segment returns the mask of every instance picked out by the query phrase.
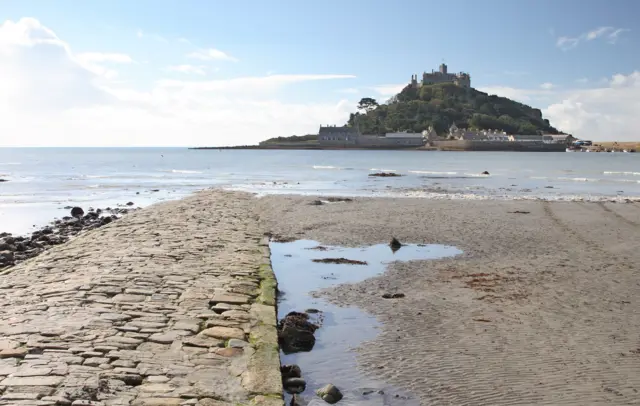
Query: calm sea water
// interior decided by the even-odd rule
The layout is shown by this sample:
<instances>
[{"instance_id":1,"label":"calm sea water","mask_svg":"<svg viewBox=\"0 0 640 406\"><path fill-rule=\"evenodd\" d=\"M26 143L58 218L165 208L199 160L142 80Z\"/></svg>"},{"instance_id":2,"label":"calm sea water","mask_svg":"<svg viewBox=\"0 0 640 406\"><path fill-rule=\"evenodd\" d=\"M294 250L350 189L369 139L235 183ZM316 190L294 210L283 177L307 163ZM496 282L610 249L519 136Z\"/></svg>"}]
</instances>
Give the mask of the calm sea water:
<instances>
[{"instance_id":1,"label":"calm sea water","mask_svg":"<svg viewBox=\"0 0 640 406\"><path fill-rule=\"evenodd\" d=\"M0 149L0 178L9 180L0 184L0 230L23 234L69 212L64 206L100 207L113 206L131 201L140 207L157 201L178 198L203 188L217 187L261 193L388 196L411 196L429 198L478 199L518 199L609 200L640 199L640 154L608 153L520 153L496 152L361 151L195 150L172 148L110 148L106 149L58 148ZM376 171L393 171L405 176L397 178L372 178L367 175ZM480 175L487 170L491 175Z\"/></svg>"}]
</instances>

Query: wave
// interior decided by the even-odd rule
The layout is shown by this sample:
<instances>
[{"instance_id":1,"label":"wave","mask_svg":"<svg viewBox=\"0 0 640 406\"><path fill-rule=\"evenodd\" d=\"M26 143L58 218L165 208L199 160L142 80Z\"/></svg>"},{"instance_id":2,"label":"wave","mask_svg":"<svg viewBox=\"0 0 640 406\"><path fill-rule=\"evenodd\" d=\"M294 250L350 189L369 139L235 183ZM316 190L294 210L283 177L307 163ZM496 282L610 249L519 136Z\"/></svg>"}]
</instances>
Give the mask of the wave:
<instances>
[{"instance_id":1,"label":"wave","mask_svg":"<svg viewBox=\"0 0 640 406\"><path fill-rule=\"evenodd\" d=\"M437 175L457 175L457 172L445 172L431 171L415 170L411 170L407 172L418 174Z\"/></svg>"},{"instance_id":2,"label":"wave","mask_svg":"<svg viewBox=\"0 0 640 406\"><path fill-rule=\"evenodd\" d=\"M468 173L463 174L468 177L481 178L486 178L491 176L486 174Z\"/></svg>"},{"instance_id":3,"label":"wave","mask_svg":"<svg viewBox=\"0 0 640 406\"><path fill-rule=\"evenodd\" d=\"M200 174L204 173L202 171L188 170L178 170L174 169L170 171L172 172L171 173L189 174Z\"/></svg>"},{"instance_id":4,"label":"wave","mask_svg":"<svg viewBox=\"0 0 640 406\"><path fill-rule=\"evenodd\" d=\"M371 168L368 170L372 171L389 172L397 172L397 170L393 169L375 168ZM410 170L409 172L411 172Z\"/></svg>"},{"instance_id":5,"label":"wave","mask_svg":"<svg viewBox=\"0 0 640 406\"><path fill-rule=\"evenodd\" d=\"M610 175L625 175L636 176L640 176L640 172L622 171L604 171L603 174Z\"/></svg>"},{"instance_id":6,"label":"wave","mask_svg":"<svg viewBox=\"0 0 640 406\"><path fill-rule=\"evenodd\" d=\"M313 165L313 169L338 169L336 170L342 169L342 168L334 166L317 165Z\"/></svg>"},{"instance_id":7,"label":"wave","mask_svg":"<svg viewBox=\"0 0 640 406\"><path fill-rule=\"evenodd\" d=\"M7 166L10 165L22 165L22 163L18 162L5 162L7 163L0 162L0 165L4 166L7 165Z\"/></svg>"},{"instance_id":8,"label":"wave","mask_svg":"<svg viewBox=\"0 0 640 406\"><path fill-rule=\"evenodd\" d=\"M559 177L556 179L560 180L565 181L588 182L596 182L600 181L600 179L594 178L589 178L581 177L577 178L563 177Z\"/></svg>"},{"instance_id":9,"label":"wave","mask_svg":"<svg viewBox=\"0 0 640 406\"><path fill-rule=\"evenodd\" d=\"M190 170L183 170L174 169L170 170L162 170L161 172L175 173L182 174L200 174L204 173L202 171Z\"/></svg>"}]
</instances>

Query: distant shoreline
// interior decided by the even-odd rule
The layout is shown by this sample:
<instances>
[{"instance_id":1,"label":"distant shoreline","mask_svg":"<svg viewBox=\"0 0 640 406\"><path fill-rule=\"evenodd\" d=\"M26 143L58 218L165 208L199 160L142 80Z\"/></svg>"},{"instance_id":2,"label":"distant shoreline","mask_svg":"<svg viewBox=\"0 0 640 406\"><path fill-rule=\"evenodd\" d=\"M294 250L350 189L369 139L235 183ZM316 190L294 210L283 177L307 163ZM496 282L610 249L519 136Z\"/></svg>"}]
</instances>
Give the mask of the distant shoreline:
<instances>
[{"instance_id":1,"label":"distant shoreline","mask_svg":"<svg viewBox=\"0 0 640 406\"><path fill-rule=\"evenodd\" d=\"M396 148L380 147L328 147L316 145L310 146L288 146L276 145L274 146L250 146L204 147L191 147L190 150L226 150L233 149L252 150L256 149L265 150L412 150L416 151L421 150L435 150L438 148L432 147L400 147Z\"/></svg>"}]
</instances>

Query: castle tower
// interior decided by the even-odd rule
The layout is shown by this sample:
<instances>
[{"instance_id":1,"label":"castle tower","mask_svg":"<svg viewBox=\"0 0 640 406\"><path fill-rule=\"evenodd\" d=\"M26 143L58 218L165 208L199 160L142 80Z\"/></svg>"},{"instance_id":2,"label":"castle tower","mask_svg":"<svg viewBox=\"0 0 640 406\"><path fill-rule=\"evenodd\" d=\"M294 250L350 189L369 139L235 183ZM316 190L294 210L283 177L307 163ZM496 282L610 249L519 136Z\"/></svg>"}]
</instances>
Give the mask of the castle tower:
<instances>
[{"instance_id":1,"label":"castle tower","mask_svg":"<svg viewBox=\"0 0 640 406\"><path fill-rule=\"evenodd\" d=\"M417 75L412 75L411 78L411 83L410 83L412 88L417 88L418 86L417 79Z\"/></svg>"},{"instance_id":2,"label":"castle tower","mask_svg":"<svg viewBox=\"0 0 640 406\"><path fill-rule=\"evenodd\" d=\"M439 68L440 73L445 74L446 76L447 72L447 65L444 63L442 63Z\"/></svg>"}]
</instances>

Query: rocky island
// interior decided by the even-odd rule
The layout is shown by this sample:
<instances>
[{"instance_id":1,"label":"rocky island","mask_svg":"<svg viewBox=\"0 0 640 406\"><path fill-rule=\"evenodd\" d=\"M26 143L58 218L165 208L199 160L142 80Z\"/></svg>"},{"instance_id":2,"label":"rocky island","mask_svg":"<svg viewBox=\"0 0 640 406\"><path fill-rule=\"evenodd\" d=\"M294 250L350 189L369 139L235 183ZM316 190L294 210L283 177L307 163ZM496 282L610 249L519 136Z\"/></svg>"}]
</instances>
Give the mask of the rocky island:
<instances>
[{"instance_id":1,"label":"rocky island","mask_svg":"<svg viewBox=\"0 0 640 406\"><path fill-rule=\"evenodd\" d=\"M507 98L482 92L471 87L470 77L467 73L452 74L447 71L447 66L442 64L439 70L423 74L422 81L418 82L417 75L412 75L411 80L400 92L384 103L369 97L362 98L357 105L357 113L352 113L344 126L320 126L318 134L295 135L290 137L277 137L266 140L255 146L240 148L277 149L377 149L474 150L547 151L563 152L575 138L556 129L542 115L541 110Z\"/></svg>"}]
</instances>

